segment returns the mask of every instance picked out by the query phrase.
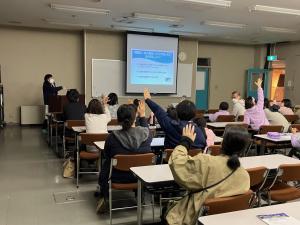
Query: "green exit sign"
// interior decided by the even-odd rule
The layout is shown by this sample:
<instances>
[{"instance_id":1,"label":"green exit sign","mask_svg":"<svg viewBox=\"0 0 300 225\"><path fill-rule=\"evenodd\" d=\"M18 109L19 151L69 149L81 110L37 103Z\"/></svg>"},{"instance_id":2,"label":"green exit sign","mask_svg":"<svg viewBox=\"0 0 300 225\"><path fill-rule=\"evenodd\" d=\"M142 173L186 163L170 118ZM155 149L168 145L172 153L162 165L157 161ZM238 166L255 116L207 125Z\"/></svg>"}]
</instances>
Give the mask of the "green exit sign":
<instances>
[{"instance_id":1,"label":"green exit sign","mask_svg":"<svg viewBox=\"0 0 300 225\"><path fill-rule=\"evenodd\" d=\"M277 55L269 55L271 56L267 56L267 61L277 61Z\"/></svg>"}]
</instances>

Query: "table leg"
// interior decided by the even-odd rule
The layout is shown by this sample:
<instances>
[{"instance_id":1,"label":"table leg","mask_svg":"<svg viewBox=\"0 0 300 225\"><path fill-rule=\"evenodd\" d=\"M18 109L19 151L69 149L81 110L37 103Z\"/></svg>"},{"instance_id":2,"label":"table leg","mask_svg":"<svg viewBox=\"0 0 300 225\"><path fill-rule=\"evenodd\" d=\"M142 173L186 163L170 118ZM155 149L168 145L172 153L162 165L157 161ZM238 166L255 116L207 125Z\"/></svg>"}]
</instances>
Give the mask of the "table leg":
<instances>
[{"instance_id":1,"label":"table leg","mask_svg":"<svg viewBox=\"0 0 300 225\"><path fill-rule=\"evenodd\" d=\"M138 202L137 206L138 204L137 211L137 221L138 219L137 223L138 225L142 225L143 218L141 217L143 217L142 212L142 183L140 179L138 179L138 193L137 198Z\"/></svg>"},{"instance_id":2,"label":"table leg","mask_svg":"<svg viewBox=\"0 0 300 225\"><path fill-rule=\"evenodd\" d=\"M267 141L263 140L262 139L261 144L259 155L265 155L266 143L266 142Z\"/></svg>"},{"instance_id":3,"label":"table leg","mask_svg":"<svg viewBox=\"0 0 300 225\"><path fill-rule=\"evenodd\" d=\"M54 132L56 132L55 141L56 142L55 145L55 150L58 155L58 123L56 123L55 127L56 131Z\"/></svg>"}]
</instances>

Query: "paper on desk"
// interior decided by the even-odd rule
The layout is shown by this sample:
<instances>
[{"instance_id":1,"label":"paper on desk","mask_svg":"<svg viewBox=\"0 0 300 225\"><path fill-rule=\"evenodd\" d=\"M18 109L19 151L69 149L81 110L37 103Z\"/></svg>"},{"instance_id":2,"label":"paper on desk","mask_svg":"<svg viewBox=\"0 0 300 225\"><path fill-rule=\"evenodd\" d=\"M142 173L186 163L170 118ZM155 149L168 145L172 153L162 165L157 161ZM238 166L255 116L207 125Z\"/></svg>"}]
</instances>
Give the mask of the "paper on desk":
<instances>
[{"instance_id":1,"label":"paper on desk","mask_svg":"<svg viewBox=\"0 0 300 225\"><path fill-rule=\"evenodd\" d=\"M276 213L278 214L274 214L258 215L257 217L267 224L270 225L300 225L300 221L296 220L295 218L291 217L284 213Z\"/></svg>"}]
</instances>

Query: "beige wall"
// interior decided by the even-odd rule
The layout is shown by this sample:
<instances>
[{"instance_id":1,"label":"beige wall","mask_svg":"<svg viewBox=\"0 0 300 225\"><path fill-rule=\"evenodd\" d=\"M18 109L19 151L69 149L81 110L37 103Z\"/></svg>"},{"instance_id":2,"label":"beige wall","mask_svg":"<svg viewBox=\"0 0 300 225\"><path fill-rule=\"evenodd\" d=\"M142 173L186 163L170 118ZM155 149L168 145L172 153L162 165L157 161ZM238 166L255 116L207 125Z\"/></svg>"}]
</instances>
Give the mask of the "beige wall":
<instances>
[{"instance_id":1,"label":"beige wall","mask_svg":"<svg viewBox=\"0 0 300 225\"><path fill-rule=\"evenodd\" d=\"M63 85L69 88L77 88L80 92L84 92L83 58L83 44L81 32L68 32L43 30L6 28L2 27L0 30L0 62L2 70L2 81L4 86L5 102L5 118L6 122L19 122L19 107L22 105L38 105L43 104L42 97L42 86L44 73L53 73L58 85Z\"/></svg>"},{"instance_id":2,"label":"beige wall","mask_svg":"<svg viewBox=\"0 0 300 225\"><path fill-rule=\"evenodd\" d=\"M234 89L240 91L243 96L246 91L246 70L254 66L255 52L255 47L253 46L233 45L227 44L207 43L199 42L198 51L198 56L200 57L211 58L211 66L209 96L209 108L218 108L220 101L227 101L231 104L231 93Z\"/></svg>"},{"instance_id":3,"label":"beige wall","mask_svg":"<svg viewBox=\"0 0 300 225\"><path fill-rule=\"evenodd\" d=\"M300 62L300 43L298 42L291 42L293 43L281 44L277 45L276 48L276 55L277 53L279 59L281 60L285 60L286 64L285 90L285 96L286 98L290 98L293 102L293 104L300 104L300 89L297 87L300 87L300 66L299 68ZM287 85L289 80L290 81L292 82L292 86L290 87Z\"/></svg>"}]
</instances>

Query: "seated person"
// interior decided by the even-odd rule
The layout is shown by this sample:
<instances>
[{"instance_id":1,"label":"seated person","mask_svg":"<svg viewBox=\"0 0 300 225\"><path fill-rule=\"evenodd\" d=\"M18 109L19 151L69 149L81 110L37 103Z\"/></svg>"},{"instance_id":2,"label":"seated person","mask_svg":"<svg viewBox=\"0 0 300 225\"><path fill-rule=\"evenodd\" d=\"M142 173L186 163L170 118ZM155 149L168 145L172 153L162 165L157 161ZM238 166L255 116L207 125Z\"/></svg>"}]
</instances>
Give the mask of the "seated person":
<instances>
[{"instance_id":1,"label":"seated person","mask_svg":"<svg viewBox=\"0 0 300 225\"><path fill-rule=\"evenodd\" d=\"M245 111L245 100L243 99L241 99L240 93L237 91L233 91L232 94L233 109L232 114L233 115L237 118L239 116L244 115Z\"/></svg>"},{"instance_id":2,"label":"seated person","mask_svg":"<svg viewBox=\"0 0 300 225\"><path fill-rule=\"evenodd\" d=\"M141 126L135 127L136 109L130 104L125 104L120 106L117 112L117 117L119 122L122 126L122 130L118 131L114 131L107 137L103 153L104 158L104 162L100 174L99 179L99 183L101 192L100 195L101 197L98 203L97 208L97 212L101 212L105 211L106 207L106 203L108 196L108 182L111 163L111 158L118 154L133 154L146 153L151 152L151 143L152 139L145 116L145 103L142 101L140 101L138 109L138 113L141 118L140 122ZM125 172L113 170L111 178L113 182L126 183L131 183L138 182L134 176L131 172Z\"/></svg>"},{"instance_id":3,"label":"seated person","mask_svg":"<svg viewBox=\"0 0 300 225\"><path fill-rule=\"evenodd\" d=\"M105 97L102 99L102 103L97 99L92 99L89 103L86 114L85 115L86 133L107 133L107 124L111 121L111 117L110 112L109 112L107 103L108 99L109 98Z\"/></svg>"},{"instance_id":4,"label":"seated person","mask_svg":"<svg viewBox=\"0 0 300 225\"><path fill-rule=\"evenodd\" d=\"M279 112L284 115L294 115L292 104L290 99L283 99L281 103L281 108L280 106Z\"/></svg>"},{"instance_id":5,"label":"seated person","mask_svg":"<svg viewBox=\"0 0 300 225\"><path fill-rule=\"evenodd\" d=\"M118 103L118 97L116 93L110 93L108 96L108 108L111 115L111 118L116 119L117 117L117 110L119 106Z\"/></svg>"},{"instance_id":6,"label":"seated person","mask_svg":"<svg viewBox=\"0 0 300 225\"><path fill-rule=\"evenodd\" d=\"M178 121L178 117L176 109L173 105L169 105L167 108L167 113L170 118L176 121Z\"/></svg>"},{"instance_id":7,"label":"seated person","mask_svg":"<svg viewBox=\"0 0 300 225\"><path fill-rule=\"evenodd\" d=\"M204 131L206 138L206 145L207 143L206 149L211 146L214 145L215 138L216 136L215 134L211 129L207 128L207 126L206 119L202 117L200 118L198 118L194 119L194 123L200 128L204 129ZM206 152L205 150L204 152Z\"/></svg>"},{"instance_id":8,"label":"seated person","mask_svg":"<svg viewBox=\"0 0 300 225\"><path fill-rule=\"evenodd\" d=\"M257 103L256 105L255 100L251 96L247 98L245 102L245 106L246 110L244 116L244 123L245 123L251 126L251 127L254 131L258 131L262 125L269 125L269 122L266 117L264 110L264 93L262 87L261 88L262 83L262 79L260 78L254 83L257 85L258 89L258 99Z\"/></svg>"},{"instance_id":9,"label":"seated person","mask_svg":"<svg viewBox=\"0 0 300 225\"><path fill-rule=\"evenodd\" d=\"M226 129L223 142L222 143L222 155L216 156L212 156L208 154L199 154L193 157L188 156L188 152L192 145L196 137L194 129L191 125L187 125L183 130L183 136L178 145L173 152L169 160L169 166L176 182L189 191L197 192L196 193L188 195L179 201L174 207L170 209L166 217L168 224L195 225L197 222L200 210L203 204L207 198L211 198L232 196L246 193L250 187L250 180L248 172L243 168L241 166L238 156L247 148L249 141L248 131L244 127L234 126ZM198 191L212 185L216 185L204 191Z\"/></svg>"},{"instance_id":10,"label":"seated person","mask_svg":"<svg viewBox=\"0 0 300 225\"><path fill-rule=\"evenodd\" d=\"M86 112L86 106L83 104L79 102L79 93L76 89L73 89L69 90L66 96L69 102L63 107L63 119L64 121L69 120L84 120L84 116Z\"/></svg>"},{"instance_id":11,"label":"seated person","mask_svg":"<svg viewBox=\"0 0 300 225\"><path fill-rule=\"evenodd\" d=\"M271 125L282 125L284 128L283 132L288 132L290 125L286 118L280 113L278 111L280 107L277 105L275 105L275 104L269 107L269 103L268 99L265 99L265 108L264 110L266 117Z\"/></svg>"},{"instance_id":12,"label":"seated person","mask_svg":"<svg viewBox=\"0 0 300 225\"><path fill-rule=\"evenodd\" d=\"M185 100L179 103L176 107L177 114L178 118L178 121L171 119L166 111L153 101L151 100L151 96L149 90L145 89L144 92L144 97L147 104L151 110L154 114L160 125L162 130L165 132L165 140L164 147L167 149L174 149L179 143L182 134L182 130L188 123L192 123L193 118L195 118L196 112L196 107L194 103L188 100ZM206 139L203 130L196 126L195 131L197 135L195 142L192 144L192 148L197 149L204 149L206 146Z\"/></svg>"},{"instance_id":13,"label":"seated person","mask_svg":"<svg viewBox=\"0 0 300 225\"><path fill-rule=\"evenodd\" d=\"M299 133L297 135L298 129L296 128L292 128L291 131L292 135L291 137L291 141L292 147L293 147L289 153L289 156L292 157L294 156L298 158L299 160L300 158L300 137Z\"/></svg>"},{"instance_id":14,"label":"seated person","mask_svg":"<svg viewBox=\"0 0 300 225\"><path fill-rule=\"evenodd\" d=\"M226 102L221 102L219 106L219 111L213 114L211 114L209 115L209 119L211 122L215 122L217 120L218 116L223 115L230 115L229 111L228 113L229 104Z\"/></svg>"}]
</instances>

